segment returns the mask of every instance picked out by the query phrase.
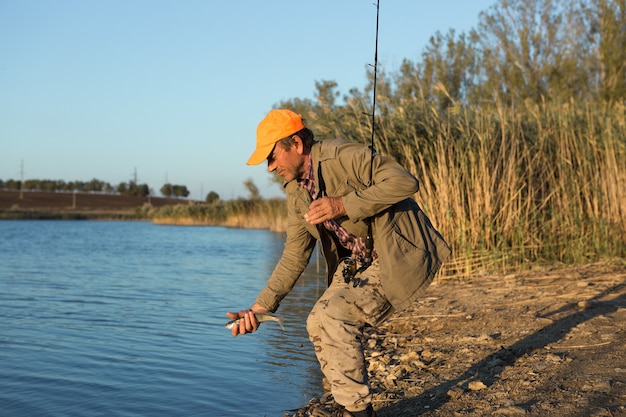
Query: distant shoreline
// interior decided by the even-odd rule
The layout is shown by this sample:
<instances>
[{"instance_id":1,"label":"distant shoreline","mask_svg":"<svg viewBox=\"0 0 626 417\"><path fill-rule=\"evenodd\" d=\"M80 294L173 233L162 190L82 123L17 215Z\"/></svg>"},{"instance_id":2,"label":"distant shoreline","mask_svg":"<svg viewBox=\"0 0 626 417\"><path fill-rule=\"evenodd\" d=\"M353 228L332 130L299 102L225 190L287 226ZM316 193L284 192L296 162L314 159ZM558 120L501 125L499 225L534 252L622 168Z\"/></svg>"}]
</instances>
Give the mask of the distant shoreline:
<instances>
[{"instance_id":1,"label":"distant shoreline","mask_svg":"<svg viewBox=\"0 0 626 417\"><path fill-rule=\"evenodd\" d=\"M128 195L97 193L51 192L41 191L15 191L0 190L0 220L151 220L143 214L142 207L148 205L152 207L161 207L170 205L189 204L195 201L182 199L149 196L145 197Z\"/></svg>"},{"instance_id":2,"label":"distant shoreline","mask_svg":"<svg viewBox=\"0 0 626 417\"><path fill-rule=\"evenodd\" d=\"M148 221L160 225L207 226L220 226L247 229L261 229L284 233L286 229L286 207L284 201L268 200L259 200L249 201L243 199L209 204L199 201L179 198L149 197L114 194L31 191L25 192L21 196L19 191L0 190L0 220L89 220L112 221Z\"/></svg>"}]
</instances>

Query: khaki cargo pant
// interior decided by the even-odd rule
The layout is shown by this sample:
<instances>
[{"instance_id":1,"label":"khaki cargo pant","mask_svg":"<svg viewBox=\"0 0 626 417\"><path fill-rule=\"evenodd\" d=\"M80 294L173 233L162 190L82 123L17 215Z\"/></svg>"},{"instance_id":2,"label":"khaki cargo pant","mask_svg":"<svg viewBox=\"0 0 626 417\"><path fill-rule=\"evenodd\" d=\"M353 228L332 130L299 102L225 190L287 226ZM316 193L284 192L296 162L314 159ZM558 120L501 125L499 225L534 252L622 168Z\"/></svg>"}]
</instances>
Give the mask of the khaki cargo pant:
<instances>
[{"instance_id":1,"label":"khaki cargo pant","mask_svg":"<svg viewBox=\"0 0 626 417\"><path fill-rule=\"evenodd\" d=\"M339 267L333 278L333 282L316 303L307 320L307 330L323 373L330 384L335 401L350 411L361 411L372 401L362 343L363 339L363 329L366 324L373 325L379 324L393 312L393 308L385 297L380 280L380 269L378 260L375 260L369 268L359 276L363 282L357 287L345 283L342 273L343 262Z\"/></svg>"}]
</instances>

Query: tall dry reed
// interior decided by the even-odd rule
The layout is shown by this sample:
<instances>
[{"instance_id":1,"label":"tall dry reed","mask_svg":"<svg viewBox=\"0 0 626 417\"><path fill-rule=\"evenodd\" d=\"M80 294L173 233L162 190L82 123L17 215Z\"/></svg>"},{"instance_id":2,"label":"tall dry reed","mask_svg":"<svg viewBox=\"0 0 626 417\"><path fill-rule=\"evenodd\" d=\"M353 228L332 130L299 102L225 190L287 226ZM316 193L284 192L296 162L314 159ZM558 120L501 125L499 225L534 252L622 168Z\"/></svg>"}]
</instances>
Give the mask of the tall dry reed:
<instances>
[{"instance_id":1,"label":"tall dry reed","mask_svg":"<svg viewBox=\"0 0 626 417\"><path fill-rule=\"evenodd\" d=\"M524 103L516 108L497 105L493 108L456 107L443 114L417 101L394 106L381 118L379 151L397 158L420 179L422 186L416 198L453 247L455 257L448 267L448 272L467 273L482 269L517 267L525 263L556 262L574 263L626 256L626 130L623 105L568 103Z\"/></svg>"}]
</instances>

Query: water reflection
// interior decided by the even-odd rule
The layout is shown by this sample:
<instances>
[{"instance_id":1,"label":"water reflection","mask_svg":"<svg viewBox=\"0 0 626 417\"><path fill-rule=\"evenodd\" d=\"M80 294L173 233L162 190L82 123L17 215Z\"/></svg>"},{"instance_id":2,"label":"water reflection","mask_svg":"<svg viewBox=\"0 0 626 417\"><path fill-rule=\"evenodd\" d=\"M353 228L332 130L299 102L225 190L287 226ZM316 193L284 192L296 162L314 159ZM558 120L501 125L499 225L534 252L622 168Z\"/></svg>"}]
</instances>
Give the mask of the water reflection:
<instances>
[{"instance_id":1,"label":"water reflection","mask_svg":"<svg viewBox=\"0 0 626 417\"><path fill-rule=\"evenodd\" d=\"M268 350L268 363L281 369L276 376L277 380L289 383L297 381L285 380L285 370L295 367L299 368L297 383L303 386L303 397L298 405L304 405L311 397L323 395L322 380L322 375L311 343L306 330L306 320L313 306L325 289L325 268L316 262L318 253L314 253L312 260L292 290L282 302L277 314L284 318L285 332L280 331L278 326L273 326L271 337L267 337L267 342L272 348ZM304 374L306 378L303 384L302 378ZM322 265L323 260L319 260Z\"/></svg>"}]
</instances>

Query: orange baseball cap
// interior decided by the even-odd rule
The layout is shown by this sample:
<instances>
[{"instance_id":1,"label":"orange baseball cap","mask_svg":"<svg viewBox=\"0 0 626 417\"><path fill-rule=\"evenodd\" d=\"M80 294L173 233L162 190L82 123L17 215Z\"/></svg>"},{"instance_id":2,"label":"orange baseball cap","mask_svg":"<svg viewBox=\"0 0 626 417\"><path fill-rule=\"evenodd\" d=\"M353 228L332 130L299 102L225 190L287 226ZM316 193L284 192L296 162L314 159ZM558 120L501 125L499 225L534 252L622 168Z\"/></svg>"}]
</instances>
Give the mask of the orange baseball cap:
<instances>
[{"instance_id":1,"label":"orange baseball cap","mask_svg":"<svg viewBox=\"0 0 626 417\"><path fill-rule=\"evenodd\" d=\"M296 133L305 128L302 116L290 110L284 109L272 109L258 125L256 133L256 148L252 155L247 162L248 165L256 165L260 164L266 160L270 154L276 142Z\"/></svg>"}]
</instances>

